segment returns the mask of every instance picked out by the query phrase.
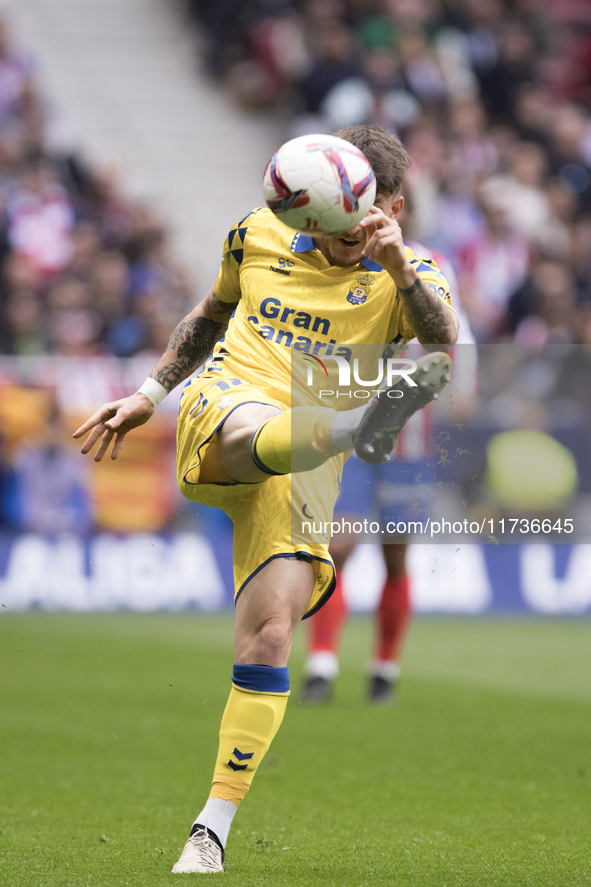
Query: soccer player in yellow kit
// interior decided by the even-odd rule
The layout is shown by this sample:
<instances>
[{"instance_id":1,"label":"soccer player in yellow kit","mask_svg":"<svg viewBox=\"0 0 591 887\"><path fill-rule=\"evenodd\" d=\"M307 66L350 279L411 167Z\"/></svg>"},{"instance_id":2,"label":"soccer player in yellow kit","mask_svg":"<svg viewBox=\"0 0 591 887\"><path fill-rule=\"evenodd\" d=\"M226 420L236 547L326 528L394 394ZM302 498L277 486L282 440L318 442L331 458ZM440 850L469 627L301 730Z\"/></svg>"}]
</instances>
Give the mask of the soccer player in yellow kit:
<instances>
[{"instance_id":1,"label":"soccer player in yellow kit","mask_svg":"<svg viewBox=\"0 0 591 887\"><path fill-rule=\"evenodd\" d=\"M334 568L328 552L328 540L293 536L291 516L294 512L330 521L344 462L353 448L373 461L389 453L404 422L441 390L449 378L450 360L444 353L421 358L421 387L397 383L405 396L398 401L376 396L370 405L338 413L325 406L292 406L291 368L302 355L351 357L351 344L401 343L416 337L423 344L452 346L457 336L457 317L451 308L447 283L433 262L421 259L404 245L397 219L405 202L399 192L411 161L400 141L377 126L352 126L336 133L365 152L377 178L377 197L366 219L341 235L315 239L290 231L267 209L253 211L234 227L227 238L221 269L212 291L174 330L167 349L143 386L133 395L102 407L74 434L77 438L91 431L81 450L87 454L100 438L95 460L100 461L113 442L111 458L117 458L127 432L149 420L158 402L206 360L204 371L183 388L178 425L178 481L182 493L190 499L223 508L234 521L234 570L236 601L235 658L230 694L222 720L211 794L197 818L174 872L223 872L224 849L232 819L283 718L289 693L288 661L293 634L300 620L322 606L334 588ZM292 474L292 456L300 461Z\"/></svg>"}]
</instances>

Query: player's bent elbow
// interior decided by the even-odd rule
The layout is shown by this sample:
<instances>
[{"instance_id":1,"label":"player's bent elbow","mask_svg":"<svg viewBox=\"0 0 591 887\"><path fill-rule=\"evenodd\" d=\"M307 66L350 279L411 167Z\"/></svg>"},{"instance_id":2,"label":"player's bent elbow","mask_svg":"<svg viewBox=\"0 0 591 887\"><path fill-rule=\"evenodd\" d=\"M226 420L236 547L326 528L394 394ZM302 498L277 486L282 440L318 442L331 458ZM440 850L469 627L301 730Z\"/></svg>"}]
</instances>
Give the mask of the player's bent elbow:
<instances>
[{"instance_id":1,"label":"player's bent elbow","mask_svg":"<svg viewBox=\"0 0 591 887\"><path fill-rule=\"evenodd\" d=\"M456 343L459 331L459 320L456 314L450 312L451 316L450 320L450 324L441 331L441 335L438 339L438 343L442 351L450 350Z\"/></svg>"},{"instance_id":2,"label":"player's bent elbow","mask_svg":"<svg viewBox=\"0 0 591 887\"><path fill-rule=\"evenodd\" d=\"M443 330L436 335L432 335L427 337L417 337L423 348L427 351L442 351L446 352L452 349L456 343L458 336L458 325L456 324L453 328Z\"/></svg>"}]
</instances>

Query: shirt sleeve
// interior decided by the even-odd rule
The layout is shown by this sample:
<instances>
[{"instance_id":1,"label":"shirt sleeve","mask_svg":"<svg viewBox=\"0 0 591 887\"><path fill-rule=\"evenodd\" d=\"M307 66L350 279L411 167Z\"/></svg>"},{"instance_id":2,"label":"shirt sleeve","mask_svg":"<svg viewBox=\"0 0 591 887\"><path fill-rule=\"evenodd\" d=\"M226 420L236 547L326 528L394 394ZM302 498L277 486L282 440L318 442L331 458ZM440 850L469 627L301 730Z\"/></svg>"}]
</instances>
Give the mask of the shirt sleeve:
<instances>
[{"instance_id":1,"label":"shirt sleeve","mask_svg":"<svg viewBox=\"0 0 591 887\"><path fill-rule=\"evenodd\" d=\"M225 241L222 262L214 286L216 296L222 301L233 303L239 301L241 297L240 271L244 258L246 246L246 237L249 225L256 211L256 209L238 222L230 231Z\"/></svg>"}]
</instances>

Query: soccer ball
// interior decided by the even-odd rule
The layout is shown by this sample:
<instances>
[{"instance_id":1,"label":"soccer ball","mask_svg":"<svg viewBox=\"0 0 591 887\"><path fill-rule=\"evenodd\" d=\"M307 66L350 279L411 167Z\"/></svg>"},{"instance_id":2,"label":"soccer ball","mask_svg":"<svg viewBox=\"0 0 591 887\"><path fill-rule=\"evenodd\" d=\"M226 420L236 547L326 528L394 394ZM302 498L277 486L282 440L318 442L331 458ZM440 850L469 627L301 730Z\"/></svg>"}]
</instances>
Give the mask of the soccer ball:
<instances>
[{"instance_id":1,"label":"soccer ball","mask_svg":"<svg viewBox=\"0 0 591 887\"><path fill-rule=\"evenodd\" d=\"M367 214L375 200L376 186L374 173L365 155L348 141L332 136L319 134L299 137L286 142L272 157L267 166L263 180L263 188L267 206L288 226L302 233L324 236L337 234L357 225Z\"/></svg>"}]
</instances>

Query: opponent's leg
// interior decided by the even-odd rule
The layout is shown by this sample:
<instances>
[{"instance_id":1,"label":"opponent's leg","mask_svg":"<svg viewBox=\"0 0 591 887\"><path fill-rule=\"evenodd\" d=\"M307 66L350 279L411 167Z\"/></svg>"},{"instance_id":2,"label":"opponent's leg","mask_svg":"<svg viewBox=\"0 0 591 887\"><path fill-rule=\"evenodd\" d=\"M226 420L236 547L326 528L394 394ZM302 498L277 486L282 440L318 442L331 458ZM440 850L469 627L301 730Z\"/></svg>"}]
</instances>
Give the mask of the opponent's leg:
<instances>
[{"instance_id":1,"label":"opponent's leg","mask_svg":"<svg viewBox=\"0 0 591 887\"><path fill-rule=\"evenodd\" d=\"M354 546L342 544L332 544L329 550L335 564L336 576L336 586L331 596L321 609L308 619L308 653L306 661L306 678L302 691L302 702L314 704L328 702L332 695L332 684L338 675L338 655L342 632L348 616L348 608L343 593L342 570Z\"/></svg>"},{"instance_id":2,"label":"opponent's leg","mask_svg":"<svg viewBox=\"0 0 591 887\"><path fill-rule=\"evenodd\" d=\"M387 574L376 615L376 626L374 656L370 668L370 676L369 701L385 703L391 701L400 673L400 660L403 643L410 618L409 580L406 571L406 544L383 545L383 551L387 568Z\"/></svg>"},{"instance_id":3,"label":"opponent's leg","mask_svg":"<svg viewBox=\"0 0 591 887\"><path fill-rule=\"evenodd\" d=\"M233 816L249 788L255 773L282 721L289 693L289 679L287 666L293 635L306 610L314 588L315 578L311 564L304 560L276 558L255 575L244 588L236 605L235 658L231 691L222 719L218 752L210 797L194 823L191 835L173 872L202 872L223 871L224 848Z\"/></svg>"}]
</instances>

